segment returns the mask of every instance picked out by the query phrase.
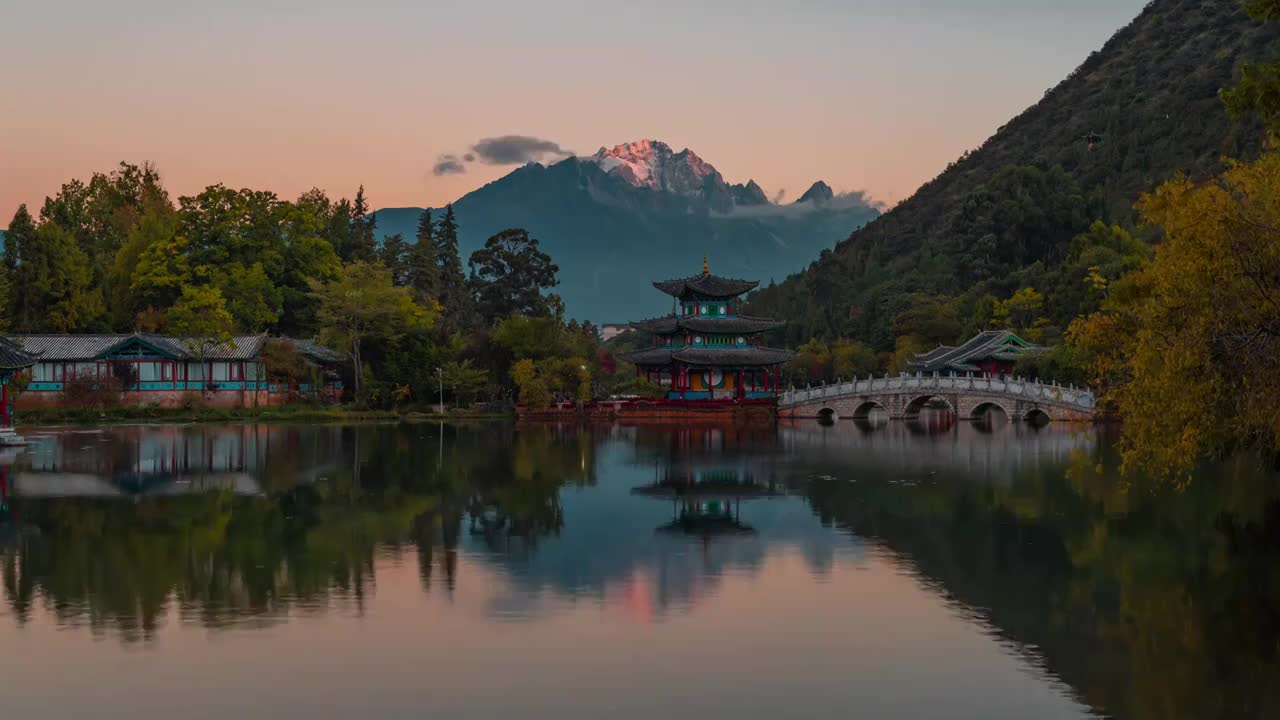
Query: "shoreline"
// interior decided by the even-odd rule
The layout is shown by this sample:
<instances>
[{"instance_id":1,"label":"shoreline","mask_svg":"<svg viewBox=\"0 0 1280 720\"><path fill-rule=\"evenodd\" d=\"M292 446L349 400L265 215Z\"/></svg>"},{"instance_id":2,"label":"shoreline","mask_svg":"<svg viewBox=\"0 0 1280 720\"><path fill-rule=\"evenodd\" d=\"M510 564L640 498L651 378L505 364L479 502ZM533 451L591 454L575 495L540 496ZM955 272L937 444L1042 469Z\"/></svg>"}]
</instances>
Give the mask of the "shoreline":
<instances>
[{"instance_id":1,"label":"shoreline","mask_svg":"<svg viewBox=\"0 0 1280 720\"><path fill-rule=\"evenodd\" d=\"M508 420L516 418L513 413L459 412L436 413L413 410L361 410L338 407L290 408L286 405L260 408L204 408L200 409L166 408L41 408L22 411L16 418L18 428L69 426L101 426L160 423L196 424L207 423L270 422L319 423L404 422L454 422Z\"/></svg>"}]
</instances>

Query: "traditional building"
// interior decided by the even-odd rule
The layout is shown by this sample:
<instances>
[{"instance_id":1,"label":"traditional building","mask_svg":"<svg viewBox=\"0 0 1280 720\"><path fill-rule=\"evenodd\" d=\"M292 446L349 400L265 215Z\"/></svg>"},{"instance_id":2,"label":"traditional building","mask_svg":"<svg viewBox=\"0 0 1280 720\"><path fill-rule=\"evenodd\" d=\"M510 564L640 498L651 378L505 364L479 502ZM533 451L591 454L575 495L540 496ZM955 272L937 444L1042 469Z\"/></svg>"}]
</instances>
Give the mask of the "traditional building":
<instances>
[{"instance_id":1,"label":"traditional building","mask_svg":"<svg viewBox=\"0 0 1280 720\"><path fill-rule=\"evenodd\" d=\"M36 358L0 336L0 446L19 444L23 441L13 430L13 404L10 383L15 374L31 366L36 362Z\"/></svg>"},{"instance_id":2,"label":"traditional building","mask_svg":"<svg viewBox=\"0 0 1280 720\"><path fill-rule=\"evenodd\" d=\"M1023 356L1046 352L1048 348L1028 343L1009 330L989 330L980 333L958 347L940 346L928 352L916 354L908 364L909 369L917 372L962 375L967 373L995 375L1011 373L1017 360Z\"/></svg>"},{"instance_id":3,"label":"traditional building","mask_svg":"<svg viewBox=\"0 0 1280 720\"><path fill-rule=\"evenodd\" d=\"M759 342L763 333L781 327L785 322L739 315L740 296L756 287L758 282L724 278L712 275L704 259L703 272L690 278L653 283L655 287L675 299L672 315L633 323L630 327L653 336L652 347L620 356L636 365L639 372L668 391L667 399L671 401L697 401L718 400L734 402L771 400L776 397L780 381L779 367L793 356L791 352L765 347Z\"/></svg>"},{"instance_id":4,"label":"traditional building","mask_svg":"<svg viewBox=\"0 0 1280 720\"><path fill-rule=\"evenodd\" d=\"M106 388L119 393L119 400L124 404L178 407L197 396L206 404L228 407L247 407L282 404L307 396L336 401L342 392L341 368L346 357L308 340L289 339L295 350L311 368L312 380L282 382L269 378L263 354L268 338L264 335L233 336L228 342L200 342L173 336L136 333L97 335L11 335L4 341L8 347L17 347L31 360L29 380L18 402L24 407L58 407L66 404L69 383L81 382L96 389Z\"/></svg>"}]
</instances>

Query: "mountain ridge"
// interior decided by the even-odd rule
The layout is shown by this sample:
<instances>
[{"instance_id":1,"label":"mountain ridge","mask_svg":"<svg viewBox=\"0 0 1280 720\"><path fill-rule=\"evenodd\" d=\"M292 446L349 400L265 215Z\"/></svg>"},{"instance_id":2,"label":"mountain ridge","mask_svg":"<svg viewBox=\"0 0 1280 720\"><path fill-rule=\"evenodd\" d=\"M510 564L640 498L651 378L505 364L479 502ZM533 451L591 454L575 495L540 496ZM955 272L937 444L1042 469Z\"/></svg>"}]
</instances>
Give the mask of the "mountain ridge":
<instances>
[{"instance_id":1,"label":"mountain ridge","mask_svg":"<svg viewBox=\"0 0 1280 720\"><path fill-rule=\"evenodd\" d=\"M1017 280L1017 272L973 286L957 268L979 251L962 232L1012 198L997 186L1002 172L1015 168L1042 168L1047 178L1059 167L1064 178L1077 186L1094 219L1133 225L1135 199L1179 171L1200 179L1222 168L1221 157L1255 157L1262 145L1263 134L1257 121L1230 121L1217 97L1219 89L1235 81L1241 61L1280 55L1280 32L1246 16L1234 0L1153 0L1133 21L1121 29L1038 102L1003 125L978 148L961 156L907 199L822 254L803 271L752 295L751 311L791 318L786 340L794 344L810 338L846 336L863 339L882 351L893 348L892 322L904 298L913 294L952 295L987 293L1007 298Z\"/></svg>"}]
</instances>

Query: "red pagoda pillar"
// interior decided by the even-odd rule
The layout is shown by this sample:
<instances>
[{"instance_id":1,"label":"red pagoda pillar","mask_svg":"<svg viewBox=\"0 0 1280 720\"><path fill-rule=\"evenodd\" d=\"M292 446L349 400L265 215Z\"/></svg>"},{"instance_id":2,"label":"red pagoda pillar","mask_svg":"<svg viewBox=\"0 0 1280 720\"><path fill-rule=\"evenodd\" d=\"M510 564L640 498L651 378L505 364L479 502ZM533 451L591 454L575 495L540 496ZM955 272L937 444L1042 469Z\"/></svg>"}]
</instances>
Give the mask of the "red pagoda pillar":
<instances>
[{"instance_id":1,"label":"red pagoda pillar","mask_svg":"<svg viewBox=\"0 0 1280 720\"><path fill-rule=\"evenodd\" d=\"M0 428L9 427L11 422L9 412L8 383L8 377L0 378Z\"/></svg>"}]
</instances>

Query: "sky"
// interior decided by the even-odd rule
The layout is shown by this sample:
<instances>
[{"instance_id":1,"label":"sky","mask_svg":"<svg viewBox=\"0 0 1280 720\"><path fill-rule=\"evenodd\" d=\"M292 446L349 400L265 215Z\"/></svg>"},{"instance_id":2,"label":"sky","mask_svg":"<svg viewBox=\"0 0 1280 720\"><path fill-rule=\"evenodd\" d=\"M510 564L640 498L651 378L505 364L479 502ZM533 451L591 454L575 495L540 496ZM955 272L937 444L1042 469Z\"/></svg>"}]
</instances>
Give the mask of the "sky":
<instances>
[{"instance_id":1,"label":"sky","mask_svg":"<svg viewBox=\"0 0 1280 720\"><path fill-rule=\"evenodd\" d=\"M795 198L819 178L842 192L862 190L891 206L1039 98L1141 11L1147 0L656 0L645 2L574 0L437 2L386 0L221 0L217 3L170 0L11 0L0 11L0 227L23 202L34 210L67 180L109 170L121 161L155 163L173 195L193 194L214 183L270 190L289 200L313 186L346 197L363 184L373 207L442 205L514 169L474 150L485 139L514 135L535 138L579 155L645 137L695 151L733 183L755 179L769 194ZM459 159L451 172L432 172L449 155Z\"/></svg>"}]
</instances>

